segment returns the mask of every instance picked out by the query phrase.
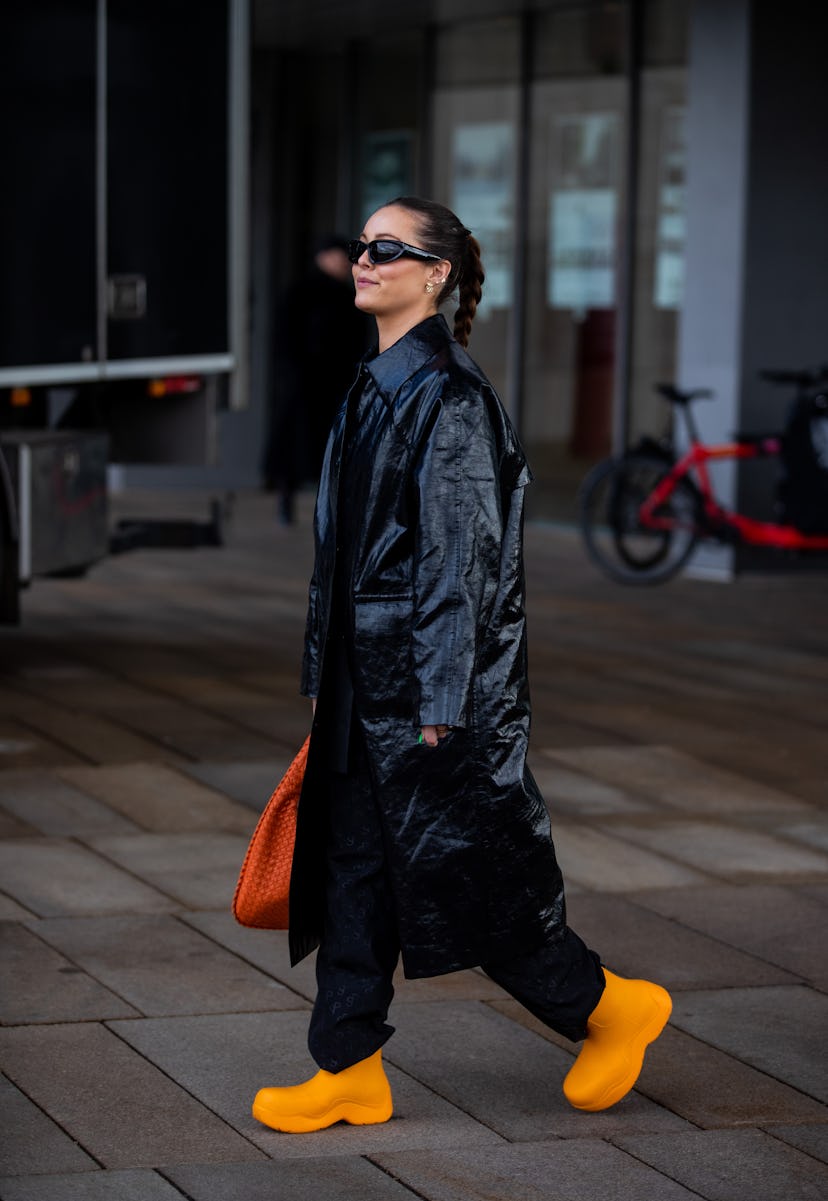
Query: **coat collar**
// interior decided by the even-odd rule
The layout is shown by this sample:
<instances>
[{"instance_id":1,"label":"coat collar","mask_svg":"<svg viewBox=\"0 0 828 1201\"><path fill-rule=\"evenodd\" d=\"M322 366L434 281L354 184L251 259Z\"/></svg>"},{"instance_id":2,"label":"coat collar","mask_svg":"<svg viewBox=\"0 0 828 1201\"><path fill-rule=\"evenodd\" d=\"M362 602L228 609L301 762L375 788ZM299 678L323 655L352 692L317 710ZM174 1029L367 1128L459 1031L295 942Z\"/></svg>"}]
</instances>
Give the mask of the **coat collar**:
<instances>
[{"instance_id":1,"label":"coat collar","mask_svg":"<svg viewBox=\"0 0 828 1201\"><path fill-rule=\"evenodd\" d=\"M436 353L453 341L445 319L441 314L435 314L411 329L400 339L380 355L375 352L365 360L365 366L380 392L390 398Z\"/></svg>"}]
</instances>

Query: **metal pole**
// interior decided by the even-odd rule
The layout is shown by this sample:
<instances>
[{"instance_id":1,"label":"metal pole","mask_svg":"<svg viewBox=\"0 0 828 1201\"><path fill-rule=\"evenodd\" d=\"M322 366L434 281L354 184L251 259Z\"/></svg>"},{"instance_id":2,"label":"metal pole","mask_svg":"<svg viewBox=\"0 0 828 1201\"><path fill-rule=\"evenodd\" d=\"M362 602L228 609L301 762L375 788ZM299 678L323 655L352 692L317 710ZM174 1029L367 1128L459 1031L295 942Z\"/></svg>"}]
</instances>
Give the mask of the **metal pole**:
<instances>
[{"instance_id":1,"label":"metal pole","mask_svg":"<svg viewBox=\"0 0 828 1201\"><path fill-rule=\"evenodd\" d=\"M515 240L513 264L514 271L512 317L509 332L508 391L506 406L519 434L521 430L524 403L524 357L526 338L526 301L530 210L532 87L534 16L525 11L521 17L518 118L514 220Z\"/></svg>"},{"instance_id":2,"label":"metal pole","mask_svg":"<svg viewBox=\"0 0 828 1201\"><path fill-rule=\"evenodd\" d=\"M229 406L233 409L248 407L249 398L250 365L249 292L249 135L250 17L248 0L230 0L229 10L228 91L228 205L229 221L228 244L228 346L234 362L230 378Z\"/></svg>"},{"instance_id":3,"label":"metal pole","mask_svg":"<svg viewBox=\"0 0 828 1201\"><path fill-rule=\"evenodd\" d=\"M634 326L635 274L637 242L638 184L640 153L640 93L641 49L643 25L643 5L640 0L629 0L627 38L627 133L625 151L626 191L626 206L621 253L619 257L619 283L617 297L618 316L616 338L615 403L613 407L613 449L618 453L626 447L629 433Z\"/></svg>"},{"instance_id":4,"label":"metal pole","mask_svg":"<svg viewBox=\"0 0 828 1201\"><path fill-rule=\"evenodd\" d=\"M420 81L421 89L419 108L419 127L420 133L415 174L415 191L424 196L431 196L433 184L433 164L434 142L433 134L434 108L434 94L436 87L436 72L434 66L436 60L437 36L435 27L429 24L424 29L422 39L422 64Z\"/></svg>"},{"instance_id":5,"label":"metal pole","mask_svg":"<svg viewBox=\"0 0 828 1201\"><path fill-rule=\"evenodd\" d=\"M107 191L107 0L97 0L96 45L95 183L95 216L96 238L95 264L96 280L96 356L99 363L104 363L108 356L108 216Z\"/></svg>"},{"instance_id":6,"label":"metal pole","mask_svg":"<svg viewBox=\"0 0 828 1201\"><path fill-rule=\"evenodd\" d=\"M358 108L361 102L359 62L365 46L353 40L348 40L343 53L339 122L339 159L337 175L336 210L336 230L357 231L365 215L360 211L362 200L360 191L362 166L361 149L358 139Z\"/></svg>"}]
</instances>

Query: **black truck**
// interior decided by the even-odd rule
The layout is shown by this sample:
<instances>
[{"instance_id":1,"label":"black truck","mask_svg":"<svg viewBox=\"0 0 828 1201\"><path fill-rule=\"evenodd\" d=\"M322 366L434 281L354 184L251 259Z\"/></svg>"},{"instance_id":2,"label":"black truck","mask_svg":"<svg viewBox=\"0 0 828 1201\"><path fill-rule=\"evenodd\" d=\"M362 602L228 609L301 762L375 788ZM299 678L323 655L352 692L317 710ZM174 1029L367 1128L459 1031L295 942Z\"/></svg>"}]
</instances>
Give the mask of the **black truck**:
<instances>
[{"instance_id":1,"label":"black truck","mask_svg":"<svg viewBox=\"0 0 828 1201\"><path fill-rule=\"evenodd\" d=\"M80 574L101 557L131 545L220 538L215 512L200 531L172 521L165 529L109 528L107 482L112 463L207 463L215 453L216 413L223 407L243 407L247 400L247 130L249 55L249 0L11 0L0 7L0 164L0 622L19 621L19 592L36 574Z\"/></svg>"}]
</instances>

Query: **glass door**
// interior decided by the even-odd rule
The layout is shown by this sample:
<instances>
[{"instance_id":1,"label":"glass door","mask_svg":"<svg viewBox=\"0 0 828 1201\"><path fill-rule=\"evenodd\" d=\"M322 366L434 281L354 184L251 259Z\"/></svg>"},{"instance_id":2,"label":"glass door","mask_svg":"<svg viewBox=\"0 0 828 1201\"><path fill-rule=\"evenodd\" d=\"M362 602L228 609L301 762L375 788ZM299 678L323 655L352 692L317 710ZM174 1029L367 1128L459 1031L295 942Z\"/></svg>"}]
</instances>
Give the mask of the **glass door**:
<instances>
[{"instance_id":1,"label":"glass door","mask_svg":"<svg viewBox=\"0 0 828 1201\"><path fill-rule=\"evenodd\" d=\"M619 275L625 198L626 82L623 72L624 29L617 5L552 14L539 22L531 100L529 230L522 435L537 481L529 495L530 515L561 519L574 518L577 487L590 464L611 451L616 375Z\"/></svg>"},{"instance_id":2,"label":"glass door","mask_svg":"<svg viewBox=\"0 0 828 1201\"><path fill-rule=\"evenodd\" d=\"M515 160L518 96L516 87L498 89L450 91L438 94L435 101L435 197L453 210L480 242L485 278L482 299L476 314L469 349L506 403L511 322L514 299L514 266ZM447 305L445 315L451 327L457 298Z\"/></svg>"},{"instance_id":3,"label":"glass door","mask_svg":"<svg viewBox=\"0 0 828 1201\"><path fill-rule=\"evenodd\" d=\"M508 385L513 344L513 317L515 293L515 227L519 101L520 25L515 19L469 23L442 31L437 38L437 77L432 112L432 190L434 198L450 207L479 240L486 278L470 341L470 352L492 381L508 408L512 403ZM451 327L456 301L445 306L445 315Z\"/></svg>"}]
</instances>

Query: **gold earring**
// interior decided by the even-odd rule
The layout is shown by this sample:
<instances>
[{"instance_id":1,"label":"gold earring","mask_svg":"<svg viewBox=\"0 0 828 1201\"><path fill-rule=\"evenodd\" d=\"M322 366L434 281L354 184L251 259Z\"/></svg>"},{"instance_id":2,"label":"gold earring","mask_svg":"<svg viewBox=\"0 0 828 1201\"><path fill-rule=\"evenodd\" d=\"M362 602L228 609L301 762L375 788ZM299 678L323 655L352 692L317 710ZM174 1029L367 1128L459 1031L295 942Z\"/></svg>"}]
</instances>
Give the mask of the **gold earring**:
<instances>
[{"instance_id":1,"label":"gold earring","mask_svg":"<svg viewBox=\"0 0 828 1201\"><path fill-rule=\"evenodd\" d=\"M426 293L430 295L434 292L434 283L430 281L426 283L425 288Z\"/></svg>"}]
</instances>

